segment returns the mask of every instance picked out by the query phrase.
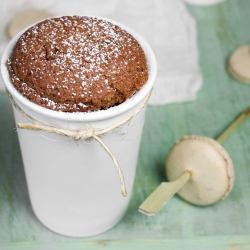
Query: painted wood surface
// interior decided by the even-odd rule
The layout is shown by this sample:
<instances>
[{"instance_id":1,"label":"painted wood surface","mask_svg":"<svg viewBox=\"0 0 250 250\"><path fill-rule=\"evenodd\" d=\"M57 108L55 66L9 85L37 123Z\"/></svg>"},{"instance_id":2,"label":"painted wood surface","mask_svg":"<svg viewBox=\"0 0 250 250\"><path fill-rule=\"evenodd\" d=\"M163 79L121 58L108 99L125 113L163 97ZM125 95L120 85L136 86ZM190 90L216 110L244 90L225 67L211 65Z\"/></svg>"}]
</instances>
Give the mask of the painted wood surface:
<instances>
[{"instance_id":1,"label":"painted wood surface","mask_svg":"<svg viewBox=\"0 0 250 250\"><path fill-rule=\"evenodd\" d=\"M33 213L30 205L24 171L10 103L5 93L0 93L0 249L23 249L27 250L56 249L152 249L153 245L157 249L250 249L250 119L246 120L223 144L234 162L236 179L235 186L230 195L224 200L212 206L206 207L200 207L188 204L176 195L166 204L156 216L148 217L138 212L138 207L142 202L161 182L166 181L164 168L167 155L174 142L184 135L201 135L217 138L226 127L242 112L250 105L250 86L239 82L231 77L227 72L227 62L231 53L240 46L250 43L250 0L228 0L222 4L208 7L188 7L189 11L197 19L198 42L200 54L200 63L204 81L203 86L198 95L196 101L186 103L166 105L154 107L148 107L138 162L137 173L132 200L126 215L119 224L107 232L91 238L81 239L76 239L60 236L46 229L36 218Z\"/></svg>"}]
</instances>

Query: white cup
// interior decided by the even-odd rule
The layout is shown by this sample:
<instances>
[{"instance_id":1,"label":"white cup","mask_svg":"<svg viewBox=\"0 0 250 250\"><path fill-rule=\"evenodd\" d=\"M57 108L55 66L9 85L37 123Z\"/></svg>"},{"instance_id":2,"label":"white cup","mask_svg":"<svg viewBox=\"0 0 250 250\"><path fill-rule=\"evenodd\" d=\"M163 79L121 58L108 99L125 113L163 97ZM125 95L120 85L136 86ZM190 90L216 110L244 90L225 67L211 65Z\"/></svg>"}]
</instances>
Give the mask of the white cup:
<instances>
[{"instance_id":1,"label":"white cup","mask_svg":"<svg viewBox=\"0 0 250 250\"><path fill-rule=\"evenodd\" d=\"M83 237L92 236L108 230L118 223L125 214L131 198L136 169L137 160L145 113L145 107L127 124L103 136L102 140L113 153L120 165L124 175L128 195L124 198L121 193L120 179L115 165L109 154L96 140L92 139L77 142L70 138L53 133L18 129L18 135L32 208L37 217L46 227L55 232L63 235L75 237ZM64 129L82 129L84 125L89 124L96 129L103 129L119 122L136 112L152 89L156 75L156 60L151 48L143 38L135 32L121 24L108 20L118 25L126 30L136 38L145 52L148 64L149 78L146 84L132 98L117 106L105 110L88 113L67 113L50 110L33 103L20 94L11 83L6 65L7 58L11 55L15 44L22 32L13 38L9 43L3 55L1 63L1 72L6 88L19 107L27 114L37 120L48 125ZM29 123L14 106L13 108L16 124L23 123Z\"/></svg>"}]
</instances>

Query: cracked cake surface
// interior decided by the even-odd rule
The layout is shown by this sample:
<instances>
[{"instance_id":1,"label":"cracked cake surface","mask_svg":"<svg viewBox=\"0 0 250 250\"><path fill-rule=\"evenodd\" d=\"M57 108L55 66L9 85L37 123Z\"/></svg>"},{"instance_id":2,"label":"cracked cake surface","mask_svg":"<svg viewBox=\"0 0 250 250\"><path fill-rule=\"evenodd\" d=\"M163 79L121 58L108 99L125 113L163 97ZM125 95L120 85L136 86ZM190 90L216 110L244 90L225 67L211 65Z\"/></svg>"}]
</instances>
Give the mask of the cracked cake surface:
<instances>
[{"instance_id":1,"label":"cracked cake surface","mask_svg":"<svg viewBox=\"0 0 250 250\"><path fill-rule=\"evenodd\" d=\"M120 104L129 98L139 90L146 82L148 78L147 61L144 53L139 43L133 36L123 29L116 25L108 21L93 17L71 16L65 16L47 19L33 26L24 32L18 40L14 48L12 56L8 59L7 64L10 74L11 81L18 90L27 98L33 102L47 108L54 110L68 112L86 112L104 109Z\"/></svg>"}]
</instances>

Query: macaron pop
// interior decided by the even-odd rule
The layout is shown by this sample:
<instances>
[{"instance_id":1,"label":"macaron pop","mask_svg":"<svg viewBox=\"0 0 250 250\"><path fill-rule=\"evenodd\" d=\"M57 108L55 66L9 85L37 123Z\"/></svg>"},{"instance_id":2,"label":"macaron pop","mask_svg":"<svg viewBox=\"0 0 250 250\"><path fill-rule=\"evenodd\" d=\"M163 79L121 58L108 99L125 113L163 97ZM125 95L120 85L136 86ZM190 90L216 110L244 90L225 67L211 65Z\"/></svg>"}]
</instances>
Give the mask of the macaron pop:
<instances>
[{"instance_id":1,"label":"macaron pop","mask_svg":"<svg viewBox=\"0 0 250 250\"><path fill-rule=\"evenodd\" d=\"M233 131L237 127L245 120L250 113L250 108L248 108L235 120L217 140L202 136L184 136L174 144L167 158L166 165L166 172L169 182L162 182L153 192L141 205L138 211L148 216L155 215L172 196L176 193L185 200L190 203L201 206L211 205L225 198L232 190L234 183L234 169L232 161L227 151L223 148L221 144Z\"/></svg>"}]
</instances>

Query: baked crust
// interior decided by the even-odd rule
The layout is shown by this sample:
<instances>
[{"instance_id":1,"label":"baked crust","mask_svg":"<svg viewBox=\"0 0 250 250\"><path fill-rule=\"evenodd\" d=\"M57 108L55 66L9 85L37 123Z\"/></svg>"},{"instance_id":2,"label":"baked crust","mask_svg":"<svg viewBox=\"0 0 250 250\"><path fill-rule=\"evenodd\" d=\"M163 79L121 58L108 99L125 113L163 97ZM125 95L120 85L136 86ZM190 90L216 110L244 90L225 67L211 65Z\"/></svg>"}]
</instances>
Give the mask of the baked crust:
<instances>
[{"instance_id":1,"label":"baked crust","mask_svg":"<svg viewBox=\"0 0 250 250\"><path fill-rule=\"evenodd\" d=\"M31 27L19 38L14 49L12 57L7 62L8 67L12 81L16 88L26 97L33 102L47 108L54 110L68 112L86 112L108 108L121 103L128 99L142 87L146 82L148 78L147 64L145 55L141 47L135 38L126 31L108 21L91 17L69 16L47 19Z\"/></svg>"}]
</instances>

